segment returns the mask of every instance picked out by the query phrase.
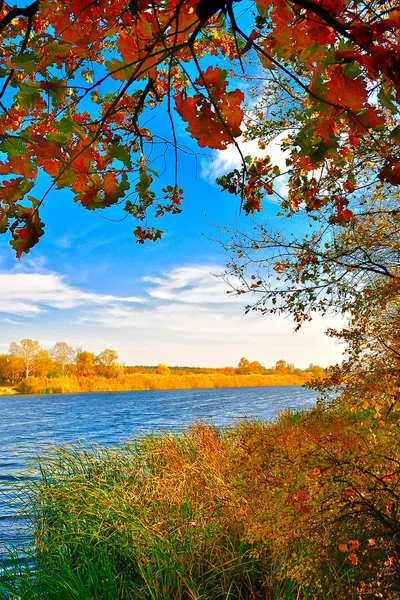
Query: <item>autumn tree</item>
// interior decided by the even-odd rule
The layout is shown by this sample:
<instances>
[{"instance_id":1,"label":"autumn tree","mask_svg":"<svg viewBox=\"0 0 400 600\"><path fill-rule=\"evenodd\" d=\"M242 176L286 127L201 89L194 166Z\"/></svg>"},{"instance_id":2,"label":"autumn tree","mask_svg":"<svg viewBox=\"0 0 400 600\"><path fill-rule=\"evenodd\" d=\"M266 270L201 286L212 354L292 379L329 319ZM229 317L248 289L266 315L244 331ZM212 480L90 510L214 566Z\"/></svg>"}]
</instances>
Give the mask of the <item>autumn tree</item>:
<instances>
[{"instance_id":1,"label":"autumn tree","mask_svg":"<svg viewBox=\"0 0 400 600\"><path fill-rule=\"evenodd\" d=\"M49 352L52 359L61 370L64 374L67 366L73 364L75 357L75 352L73 348L64 342L57 342L54 346Z\"/></svg>"},{"instance_id":2,"label":"autumn tree","mask_svg":"<svg viewBox=\"0 0 400 600\"><path fill-rule=\"evenodd\" d=\"M13 385L19 381L22 377L24 373L25 368L23 359L19 356L8 354L0 354L0 378L3 382L10 383Z\"/></svg>"},{"instance_id":3,"label":"autumn tree","mask_svg":"<svg viewBox=\"0 0 400 600\"><path fill-rule=\"evenodd\" d=\"M281 372L287 372L288 369L287 364L285 360L279 360L276 362L275 369Z\"/></svg>"},{"instance_id":4,"label":"autumn tree","mask_svg":"<svg viewBox=\"0 0 400 600\"><path fill-rule=\"evenodd\" d=\"M95 362L98 364L103 365L110 366L116 363L118 359L118 353L114 350L110 349L106 349L99 353L96 357Z\"/></svg>"},{"instance_id":5,"label":"autumn tree","mask_svg":"<svg viewBox=\"0 0 400 600\"><path fill-rule=\"evenodd\" d=\"M264 373L265 369L263 365L258 361L254 361L250 363L250 372L254 374L260 374Z\"/></svg>"},{"instance_id":6,"label":"autumn tree","mask_svg":"<svg viewBox=\"0 0 400 600\"><path fill-rule=\"evenodd\" d=\"M314 377L319 379L323 379L325 375L325 371L322 367L317 365L313 365L311 371L312 372Z\"/></svg>"},{"instance_id":7,"label":"autumn tree","mask_svg":"<svg viewBox=\"0 0 400 600\"><path fill-rule=\"evenodd\" d=\"M249 372L250 362L247 358L243 357L239 360L238 365L236 371L236 373L241 374L248 374Z\"/></svg>"},{"instance_id":8,"label":"autumn tree","mask_svg":"<svg viewBox=\"0 0 400 600\"><path fill-rule=\"evenodd\" d=\"M257 361L251 362L243 356L239 362L236 370L234 371L238 374L242 374L246 375L251 374L260 374L264 372L265 368Z\"/></svg>"},{"instance_id":9,"label":"autumn tree","mask_svg":"<svg viewBox=\"0 0 400 600\"><path fill-rule=\"evenodd\" d=\"M34 341L30 339L23 339L20 343L12 342L10 345L9 352L10 356L20 358L23 363L24 371L26 379L32 373L40 368L43 363L48 358L48 354L40 346L38 341Z\"/></svg>"},{"instance_id":10,"label":"autumn tree","mask_svg":"<svg viewBox=\"0 0 400 600\"><path fill-rule=\"evenodd\" d=\"M251 234L236 234L234 242L229 244L232 271L240 281L234 292L247 292L253 301L248 307L263 313L292 314L298 327L316 313L341 313L349 322L342 331L331 330L329 334L344 342L343 351L347 350L347 361L335 373L333 381L362 382L355 374L370 373L369 380L377 400L385 395L378 392L377 384L388 381L388 373L393 369L393 380L397 380L396 349L390 341L397 326L397 309L400 287L400 212L397 208L399 193L377 189L359 194L359 207L357 215L349 221L340 225L327 221L323 212L312 221L312 231L302 237L271 231L266 225L255 225ZM363 392L359 391L359 396L364 398L365 388L363 383ZM352 385L353 394L357 389Z\"/></svg>"},{"instance_id":11,"label":"autumn tree","mask_svg":"<svg viewBox=\"0 0 400 600\"><path fill-rule=\"evenodd\" d=\"M118 354L115 350L109 349L104 349L100 354L96 356L95 361L97 374L110 378L115 377L121 372L121 366L117 363L118 359Z\"/></svg>"},{"instance_id":12,"label":"autumn tree","mask_svg":"<svg viewBox=\"0 0 400 600\"><path fill-rule=\"evenodd\" d=\"M170 370L168 366L164 364L159 364L156 369L156 374L161 375L170 375Z\"/></svg>"},{"instance_id":13,"label":"autumn tree","mask_svg":"<svg viewBox=\"0 0 400 600\"><path fill-rule=\"evenodd\" d=\"M77 372L79 376L87 376L85 377L92 376L95 372L95 364L96 354L86 351L78 350L75 357L75 363Z\"/></svg>"},{"instance_id":14,"label":"autumn tree","mask_svg":"<svg viewBox=\"0 0 400 600\"><path fill-rule=\"evenodd\" d=\"M219 183L228 193L235 194L246 213L260 210L263 196L274 193L286 215L308 210L310 216L325 213L327 221L340 226L356 219L360 190L380 185L392 188L400 183L397 155L399 138L398 105L400 52L398 48L399 10L390 0L342 1L286 0L249 0L245 16L240 3L199 0L141 1L134 3L125 0L88 2L45 0L18 7L1 4L0 110L1 140L0 227L11 235L11 244L19 257L38 242L44 230L39 213L42 202L63 187L71 190L77 203L92 211L122 203L126 214L139 221L134 233L139 242L158 239L162 232L147 222L148 217L181 212L183 191L179 186L178 158L181 140L174 120L179 116L187 125L187 131L200 147L222 150L235 143L241 134L260 141L260 156L242 158L242 168L224 176ZM170 139L165 139L166 149L171 148L175 164L160 194L154 183L157 175L149 162L157 132L151 129L150 111L163 111L171 129ZM287 152L287 172L281 172L262 151L266 144L278 136ZM241 83L236 80L243 75L258 82L252 91L251 110L246 114ZM39 174L47 176L48 187L43 195L34 188ZM288 195L281 193L280 177L287 183Z\"/></svg>"},{"instance_id":15,"label":"autumn tree","mask_svg":"<svg viewBox=\"0 0 400 600\"><path fill-rule=\"evenodd\" d=\"M249 292L253 303L247 307L265 313L291 313L299 326L317 312L349 312L360 304L367 304L375 297L395 297L399 290L400 238L400 212L396 207L400 198L398 193L381 188L359 194L359 207L357 215L349 221L340 225L329 221L323 211L310 217L306 210L300 215L293 215L302 225L309 220L310 230L303 235L296 235L294 231L286 235L263 224L254 226L251 232L235 232L231 242L226 242L225 247L230 256L230 271L241 281L234 291L241 293Z\"/></svg>"},{"instance_id":16,"label":"autumn tree","mask_svg":"<svg viewBox=\"0 0 400 600\"><path fill-rule=\"evenodd\" d=\"M36 360L36 365L33 373L35 377L48 376L54 366L54 364L48 350L44 349L40 349L37 355Z\"/></svg>"}]
</instances>

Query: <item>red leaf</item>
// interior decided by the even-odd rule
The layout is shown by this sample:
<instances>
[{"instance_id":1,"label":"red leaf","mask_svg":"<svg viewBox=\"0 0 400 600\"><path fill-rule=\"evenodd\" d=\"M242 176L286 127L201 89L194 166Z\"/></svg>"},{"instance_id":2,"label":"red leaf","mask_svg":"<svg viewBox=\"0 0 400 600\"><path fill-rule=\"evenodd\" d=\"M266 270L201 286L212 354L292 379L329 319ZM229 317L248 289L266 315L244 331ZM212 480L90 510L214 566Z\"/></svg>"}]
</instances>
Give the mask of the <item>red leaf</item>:
<instances>
[{"instance_id":1,"label":"red leaf","mask_svg":"<svg viewBox=\"0 0 400 600\"><path fill-rule=\"evenodd\" d=\"M12 230L12 234L13 240L9 243L16 251L16 255L17 259L20 259L23 252L28 253L33 246L37 244L40 238L44 233L43 227L44 226L39 217L36 207L38 203L36 199L30 198L32 202L32 207L24 210L18 216L18 221L26 224L22 227L14 227Z\"/></svg>"},{"instance_id":2,"label":"red leaf","mask_svg":"<svg viewBox=\"0 0 400 600\"><path fill-rule=\"evenodd\" d=\"M347 107L353 110L358 111L363 109L367 98L367 91L365 82L361 78L353 79L345 75L342 66L337 66L331 75L331 79L326 84L327 88L327 92L324 93L324 98L332 103Z\"/></svg>"},{"instance_id":3,"label":"red leaf","mask_svg":"<svg viewBox=\"0 0 400 600\"><path fill-rule=\"evenodd\" d=\"M240 127L243 117L243 110L239 107L244 98L244 93L238 89L226 93L227 84L226 79L226 71L216 68L209 67L195 82L199 85L206 85L210 99L203 95L197 94L193 97L187 97L182 93L175 96L176 109L184 121L188 122L188 130L193 138L197 139L200 147L208 147L216 149L225 149L231 143L233 138L241 135Z\"/></svg>"}]
</instances>

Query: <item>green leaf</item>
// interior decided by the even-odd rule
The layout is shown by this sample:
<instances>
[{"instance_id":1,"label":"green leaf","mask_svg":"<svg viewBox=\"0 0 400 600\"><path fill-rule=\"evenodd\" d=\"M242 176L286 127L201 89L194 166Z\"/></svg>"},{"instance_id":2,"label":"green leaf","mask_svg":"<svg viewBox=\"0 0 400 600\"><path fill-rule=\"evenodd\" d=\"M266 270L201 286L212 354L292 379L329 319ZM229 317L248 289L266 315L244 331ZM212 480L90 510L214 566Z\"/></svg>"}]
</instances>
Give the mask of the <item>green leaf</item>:
<instances>
[{"instance_id":1,"label":"green leaf","mask_svg":"<svg viewBox=\"0 0 400 600\"><path fill-rule=\"evenodd\" d=\"M342 38L343 39L340 39L338 47L338 50L342 51L347 50L354 50L354 46L353 43Z\"/></svg>"},{"instance_id":2,"label":"green leaf","mask_svg":"<svg viewBox=\"0 0 400 600\"><path fill-rule=\"evenodd\" d=\"M256 3L256 7L257 11L262 18L266 18L268 15L268 11L264 6L257 4Z\"/></svg>"},{"instance_id":3,"label":"green leaf","mask_svg":"<svg viewBox=\"0 0 400 600\"><path fill-rule=\"evenodd\" d=\"M63 117L62 119L53 125L53 126L61 132L66 134L74 132L76 123L71 119L67 117Z\"/></svg>"},{"instance_id":4,"label":"green leaf","mask_svg":"<svg viewBox=\"0 0 400 600\"><path fill-rule=\"evenodd\" d=\"M4 215L4 214L0 216L0 234L4 233L8 230L9 222L9 221L6 215Z\"/></svg>"},{"instance_id":5,"label":"green leaf","mask_svg":"<svg viewBox=\"0 0 400 600\"><path fill-rule=\"evenodd\" d=\"M25 108L33 108L37 104L40 99L40 92L38 88L37 84L29 84L22 83L20 85L20 89L18 93L14 99L16 103Z\"/></svg>"},{"instance_id":6,"label":"green leaf","mask_svg":"<svg viewBox=\"0 0 400 600\"><path fill-rule=\"evenodd\" d=\"M55 184L58 189L67 188L73 187L72 186L76 180L76 171L73 170L73 168L67 168L64 172L61 178L56 180Z\"/></svg>"},{"instance_id":7,"label":"green leaf","mask_svg":"<svg viewBox=\"0 0 400 600\"><path fill-rule=\"evenodd\" d=\"M128 147L122 144L117 144L109 147L109 156L114 159L116 159L122 162L126 168L130 169L132 168L131 155Z\"/></svg>"},{"instance_id":8,"label":"green leaf","mask_svg":"<svg viewBox=\"0 0 400 600\"><path fill-rule=\"evenodd\" d=\"M397 107L396 106L393 102L395 99L394 95L392 90L387 93L386 92L384 88L381 88L378 94L378 97L383 107L387 108L392 114L396 114L399 112Z\"/></svg>"},{"instance_id":9,"label":"green leaf","mask_svg":"<svg viewBox=\"0 0 400 600\"><path fill-rule=\"evenodd\" d=\"M28 52L14 56L10 61L12 69L20 69L25 71L28 73L32 73L36 70L40 60L38 56L33 53L26 53Z\"/></svg>"},{"instance_id":10,"label":"green leaf","mask_svg":"<svg viewBox=\"0 0 400 600\"><path fill-rule=\"evenodd\" d=\"M344 75L352 79L355 79L360 75L361 71L360 65L358 63L354 62L355 63L351 63L347 64L344 70Z\"/></svg>"},{"instance_id":11,"label":"green leaf","mask_svg":"<svg viewBox=\"0 0 400 600\"><path fill-rule=\"evenodd\" d=\"M268 21L266 17L262 17L259 15L258 14L255 18L255 24L258 29L262 29L267 25Z\"/></svg>"},{"instance_id":12,"label":"green leaf","mask_svg":"<svg viewBox=\"0 0 400 600\"><path fill-rule=\"evenodd\" d=\"M0 151L4 152L9 156L21 156L27 154L27 145L25 141L16 137L15 139L6 139L0 143Z\"/></svg>"},{"instance_id":13,"label":"green leaf","mask_svg":"<svg viewBox=\"0 0 400 600\"><path fill-rule=\"evenodd\" d=\"M84 133L84 129L74 120L66 116L65 116L53 125L54 128L59 130L60 132L65 134L74 133L80 134Z\"/></svg>"},{"instance_id":14,"label":"green leaf","mask_svg":"<svg viewBox=\"0 0 400 600\"><path fill-rule=\"evenodd\" d=\"M53 105L57 106L62 103L65 99L67 91L67 82L64 80L53 78L47 84L47 89L50 95Z\"/></svg>"},{"instance_id":15,"label":"green leaf","mask_svg":"<svg viewBox=\"0 0 400 600\"><path fill-rule=\"evenodd\" d=\"M355 172L350 171L349 173L348 171L347 177L348 181L353 184L356 185L357 179L356 181L356 177L354 173Z\"/></svg>"},{"instance_id":16,"label":"green leaf","mask_svg":"<svg viewBox=\"0 0 400 600\"><path fill-rule=\"evenodd\" d=\"M125 192L129 190L130 188L130 184L129 184L127 175L123 172L121 179L121 181L118 186L114 195L113 196L113 202L117 201L125 196Z\"/></svg>"},{"instance_id":17,"label":"green leaf","mask_svg":"<svg viewBox=\"0 0 400 600\"><path fill-rule=\"evenodd\" d=\"M16 202L23 199L26 194L31 190L34 185L34 182L30 181L23 177L18 177L7 181L3 180L0 184L0 198L2 203L10 206Z\"/></svg>"},{"instance_id":18,"label":"green leaf","mask_svg":"<svg viewBox=\"0 0 400 600\"><path fill-rule=\"evenodd\" d=\"M393 129L391 133L390 132L390 137L393 139L400 145L400 125Z\"/></svg>"},{"instance_id":19,"label":"green leaf","mask_svg":"<svg viewBox=\"0 0 400 600\"><path fill-rule=\"evenodd\" d=\"M279 166L275 165L272 170L273 170L273 174L276 176L279 176L281 172L280 173L280 169Z\"/></svg>"},{"instance_id":20,"label":"green leaf","mask_svg":"<svg viewBox=\"0 0 400 600\"><path fill-rule=\"evenodd\" d=\"M133 72L135 67L132 65L127 65L123 62L117 59L113 59L110 61L106 61L105 65L109 74L114 79L122 81L125 81L130 78Z\"/></svg>"}]
</instances>

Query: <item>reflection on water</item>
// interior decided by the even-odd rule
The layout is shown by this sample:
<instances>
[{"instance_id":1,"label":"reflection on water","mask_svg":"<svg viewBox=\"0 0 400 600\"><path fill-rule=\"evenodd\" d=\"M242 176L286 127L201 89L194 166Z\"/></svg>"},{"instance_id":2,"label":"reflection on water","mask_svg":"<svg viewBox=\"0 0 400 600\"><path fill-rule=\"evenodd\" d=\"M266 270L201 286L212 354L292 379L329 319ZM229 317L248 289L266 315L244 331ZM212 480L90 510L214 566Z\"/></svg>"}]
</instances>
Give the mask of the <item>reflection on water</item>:
<instances>
[{"instance_id":1,"label":"reflection on water","mask_svg":"<svg viewBox=\"0 0 400 600\"><path fill-rule=\"evenodd\" d=\"M10 487L18 474L29 466L29 462L49 446L62 445L80 440L84 443L92 441L108 446L117 444L135 434L164 429L178 429L197 420L201 420L220 426L231 424L236 418L255 417L271 421L280 411L311 407L317 398L315 392L300 387L283 387L239 388L97 393L39 396L0 396L0 402L2 418L0 422L0 543L7 545L19 544L25 537L13 516L19 503L9 504Z\"/></svg>"}]
</instances>

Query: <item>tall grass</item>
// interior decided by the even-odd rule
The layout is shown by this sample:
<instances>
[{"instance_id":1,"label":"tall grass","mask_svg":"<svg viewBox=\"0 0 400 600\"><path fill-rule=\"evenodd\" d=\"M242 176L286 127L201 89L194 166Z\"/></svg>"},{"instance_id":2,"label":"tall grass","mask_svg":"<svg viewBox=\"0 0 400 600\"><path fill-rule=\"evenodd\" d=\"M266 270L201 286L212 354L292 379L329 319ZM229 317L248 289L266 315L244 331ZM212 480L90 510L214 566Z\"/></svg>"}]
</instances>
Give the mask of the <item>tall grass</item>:
<instances>
[{"instance_id":1,"label":"tall grass","mask_svg":"<svg viewBox=\"0 0 400 600\"><path fill-rule=\"evenodd\" d=\"M203 374L186 373L179 375L171 375L145 374L138 373L121 375L114 378L109 378L97 376L85 377L59 377L55 378L43 377L30 377L21 381L18 391L28 394L67 393L106 391L160 390L207 388L258 387L267 386L302 385L311 379L312 375L308 373L301 375L287 374L247 375Z\"/></svg>"},{"instance_id":2,"label":"tall grass","mask_svg":"<svg viewBox=\"0 0 400 600\"><path fill-rule=\"evenodd\" d=\"M373 514L358 510L359 505L348 503L348 492L367 485L365 471L384 469L384 457L371 457L366 451L369 439L364 425L355 421L354 416L325 414L321 409L305 413L282 415L278 423L243 422L223 431L199 423L178 434L162 433L139 438L119 449L73 446L51 452L39 462L40 476L25 489L26 515L31 524L35 545L23 564L12 558L0 580L4 598L35 600L215 600L349 600L375 597L396 598L396 569L385 567L389 556L395 556L397 542ZM399 460L399 444L392 441L383 451ZM354 466L364 464L367 456L370 462L366 470Z\"/></svg>"}]
</instances>

